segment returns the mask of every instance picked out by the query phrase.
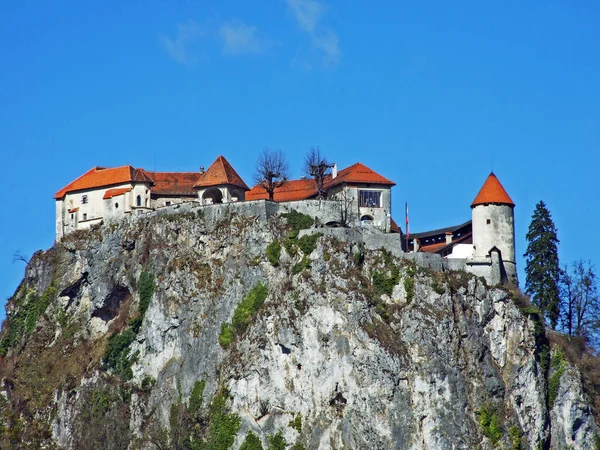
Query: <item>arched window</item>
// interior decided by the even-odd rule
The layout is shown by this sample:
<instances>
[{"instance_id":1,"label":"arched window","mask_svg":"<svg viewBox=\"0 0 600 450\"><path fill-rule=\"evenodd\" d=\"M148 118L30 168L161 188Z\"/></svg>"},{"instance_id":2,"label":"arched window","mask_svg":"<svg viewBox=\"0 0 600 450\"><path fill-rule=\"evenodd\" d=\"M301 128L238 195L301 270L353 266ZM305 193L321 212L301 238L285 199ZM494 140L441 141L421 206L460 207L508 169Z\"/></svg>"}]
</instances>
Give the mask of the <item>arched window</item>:
<instances>
[{"instance_id":1,"label":"arched window","mask_svg":"<svg viewBox=\"0 0 600 450\"><path fill-rule=\"evenodd\" d=\"M115 209L118 209L119 205L118 203L115 203Z\"/></svg>"},{"instance_id":2,"label":"arched window","mask_svg":"<svg viewBox=\"0 0 600 450\"><path fill-rule=\"evenodd\" d=\"M141 196L139 194L136 199L136 206L142 206Z\"/></svg>"}]
</instances>

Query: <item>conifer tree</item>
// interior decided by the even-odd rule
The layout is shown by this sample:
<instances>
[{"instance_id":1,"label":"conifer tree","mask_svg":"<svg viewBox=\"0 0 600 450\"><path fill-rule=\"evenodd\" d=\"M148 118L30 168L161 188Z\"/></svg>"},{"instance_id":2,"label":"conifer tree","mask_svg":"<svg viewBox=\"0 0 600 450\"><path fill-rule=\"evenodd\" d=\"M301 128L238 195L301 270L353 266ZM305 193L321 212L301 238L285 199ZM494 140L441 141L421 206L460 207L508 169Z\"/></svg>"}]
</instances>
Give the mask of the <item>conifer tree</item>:
<instances>
[{"instance_id":1,"label":"conifer tree","mask_svg":"<svg viewBox=\"0 0 600 450\"><path fill-rule=\"evenodd\" d=\"M559 242L556 228L549 212L544 202L540 201L535 208L526 238L528 242L527 250L524 256L526 260L526 293L531 296L534 304L538 306L543 315L555 330L560 314L560 301L559 292L560 270L557 246Z\"/></svg>"}]
</instances>

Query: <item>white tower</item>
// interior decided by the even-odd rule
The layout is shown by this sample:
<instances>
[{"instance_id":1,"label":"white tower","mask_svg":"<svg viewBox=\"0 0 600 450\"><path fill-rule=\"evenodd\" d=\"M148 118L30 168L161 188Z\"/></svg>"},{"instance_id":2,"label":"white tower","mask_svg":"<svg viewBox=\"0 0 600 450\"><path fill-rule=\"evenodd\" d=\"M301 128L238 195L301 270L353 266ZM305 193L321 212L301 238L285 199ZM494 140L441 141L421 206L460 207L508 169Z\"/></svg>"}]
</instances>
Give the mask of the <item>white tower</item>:
<instances>
[{"instance_id":1,"label":"white tower","mask_svg":"<svg viewBox=\"0 0 600 450\"><path fill-rule=\"evenodd\" d=\"M501 281L518 284L517 277L515 253L514 203L493 172L488 177L471 206L472 210L473 261L494 260L498 255L500 261Z\"/></svg>"}]
</instances>

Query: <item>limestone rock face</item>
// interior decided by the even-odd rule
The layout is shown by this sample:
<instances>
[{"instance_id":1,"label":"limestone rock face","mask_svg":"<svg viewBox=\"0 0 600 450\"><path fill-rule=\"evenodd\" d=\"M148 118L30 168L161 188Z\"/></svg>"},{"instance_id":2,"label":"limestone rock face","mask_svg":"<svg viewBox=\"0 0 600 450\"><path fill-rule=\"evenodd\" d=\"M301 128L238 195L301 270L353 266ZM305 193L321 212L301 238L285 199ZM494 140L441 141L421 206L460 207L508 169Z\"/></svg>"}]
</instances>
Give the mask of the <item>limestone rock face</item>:
<instances>
[{"instance_id":1,"label":"limestone rock face","mask_svg":"<svg viewBox=\"0 0 600 450\"><path fill-rule=\"evenodd\" d=\"M211 223L199 213L129 219L69 236L50 250L34 255L25 278L8 306L9 320L2 333L5 338L34 294L41 298L54 285L56 293L30 333L25 331L10 342L1 363L4 426L20 423L19 439L6 437L15 448L33 448L37 445L69 449L83 448L82 442L100 442L101 448L210 448L186 446L185 433L194 432L199 441L212 442L217 414L209 413L219 395L224 395L227 412L238 419L231 438L231 448L238 448L252 431L266 448L277 434L296 449L393 449L592 448L599 431L574 365L563 373L553 409L548 409L547 371L543 362L545 339L535 316L521 312L507 290L487 287L481 279L462 273L438 273L402 260L382 250L370 250L323 235L305 254L289 235L289 226L283 218L263 219L226 215ZM223 324L233 322L235 310L258 282L268 286L267 298L234 334L230 344L218 344ZM129 365L121 373L101 360L107 353L107 337L129 331L132 338L121 355ZM154 288L140 327L133 325L133 319L140 317L141 273L152 274ZM204 388L200 395L204 416L193 416L192 392L201 380ZM267 244L281 242L280 262L274 266L266 256ZM30 379L32 372L46 380L42 385Z\"/></svg>"},{"instance_id":2,"label":"limestone rock face","mask_svg":"<svg viewBox=\"0 0 600 450\"><path fill-rule=\"evenodd\" d=\"M583 448L594 448L591 444L597 437L597 426L593 418L590 406L584 395L579 371L571 365L567 365L566 369L561 377L557 395L551 411L552 433L552 442L555 449Z\"/></svg>"}]
</instances>

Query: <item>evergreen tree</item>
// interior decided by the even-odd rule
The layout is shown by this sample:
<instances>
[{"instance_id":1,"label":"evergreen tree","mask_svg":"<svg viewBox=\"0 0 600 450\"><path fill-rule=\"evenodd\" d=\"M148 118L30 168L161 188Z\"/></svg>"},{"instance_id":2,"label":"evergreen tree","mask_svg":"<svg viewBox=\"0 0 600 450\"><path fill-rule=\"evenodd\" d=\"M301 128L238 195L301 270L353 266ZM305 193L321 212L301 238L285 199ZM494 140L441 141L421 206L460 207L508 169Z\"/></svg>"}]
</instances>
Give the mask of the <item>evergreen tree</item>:
<instances>
[{"instance_id":1,"label":"evergreen tree","mask_svg":"<svg viewBox=\"0 0 600 450\"><path fill-rule=\"evenodd\" d=\"M549 212L544 202L540 201L536 206L526 237L528 243L527 250L524 256L526 260L526 293L531 296L534 304L538 306L544 316L555 330L560 314L560 301L559 292L560 270L557 246L559 242L556 228Z\"/></svg>"}]
</instances>

